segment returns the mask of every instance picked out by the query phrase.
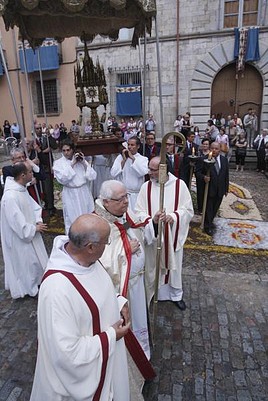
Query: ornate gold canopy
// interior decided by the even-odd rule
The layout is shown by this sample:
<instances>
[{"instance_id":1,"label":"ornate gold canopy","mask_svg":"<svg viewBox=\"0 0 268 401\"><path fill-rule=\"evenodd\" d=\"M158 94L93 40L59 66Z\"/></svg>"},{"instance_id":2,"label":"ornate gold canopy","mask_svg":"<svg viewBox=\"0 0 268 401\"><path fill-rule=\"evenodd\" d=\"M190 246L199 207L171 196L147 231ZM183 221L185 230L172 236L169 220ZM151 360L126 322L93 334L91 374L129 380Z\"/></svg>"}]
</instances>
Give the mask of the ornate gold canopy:
<instances>
[{"instance_id":1,"label":"ornate gold canopy","mask_svg":"<svg viewBox=\"0 0 268 401\"><path fill-rule=\"evenodd\" d=\"M53 37L61 40L67 37L78 36L90 42L98 34L110 37L113 41L117 39L119 30L124 27L127 28L135 28L132 42L133 46L137 44L139 36L143 36L145 27L150 34L151 28L151 20L156 12L156 0L0 0L0 13L3 17L7 31L11 27L18 26L23 39L27 39L30 43L32 47L36 47L47 37Z\"/></svg>"}]
</instances>

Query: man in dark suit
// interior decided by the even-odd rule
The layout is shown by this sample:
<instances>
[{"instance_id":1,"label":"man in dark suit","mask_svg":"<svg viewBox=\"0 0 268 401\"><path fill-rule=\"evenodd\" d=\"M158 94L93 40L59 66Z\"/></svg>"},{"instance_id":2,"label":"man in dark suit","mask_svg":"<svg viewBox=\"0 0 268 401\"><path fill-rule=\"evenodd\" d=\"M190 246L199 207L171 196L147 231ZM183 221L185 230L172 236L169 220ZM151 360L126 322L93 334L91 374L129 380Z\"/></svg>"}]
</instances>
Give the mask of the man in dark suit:
<instances>
[{"instance_id":1,"label":"man in dark suit","mask_svg":"<svg viewBox=\"0 0 268 401\"><path fill-rule=\"evenodd\" d=\"M156 142L155 134L152 130L151 132L146 134L145 139L145 150L144 157L145 155L148 159L150 161L153 157L158 156L160 152L161 146L160 144ZM142 154L143 154L143 148L141 145L139 152Z\"/></svg>"},{"instance_id":2,"label":"man in dark suit","mask_svg":"<svg viewBox=\"0 0 268 401\"><path fill-rule=\"evenodd\" d=\"M212 142L210 149L215 160L215 164L211 168L210 172L210 176L207 175L207 167L205 161L208 157L207 155L204 159L200 158L197 163L196 168L196 175L198 179L202 180L206 183L209 182L209 186L206 210L204 224L204 231L209 235L213 235L213 220L216 215L222 201L224 195L228 195L229 183L229 170L228 161L226 157L220 155L220 144L216 142Z\"/></svg>"},{"instance_id":3,"label":"man in dark suit","mask_svg":"<svg viewBox=\"0 0 268 401\"><path fill-rule=\"evenodd\" d=\"M189 189L190 171L190 161L189 156L192 155L197 155L198 151L198 146L193 142L195 138L195 134L192 132L188 132L187 135L186 147L185 147L183 159L181 169L181 178L186 184Z\"/></svg>"},{"instance_id":4,"label":"man in dark suit","mask_svg":"<svg viewBox=\"0 0 268 401\"><path fill-rule=\"evenodd\" d=\"M168 172L172 173L174 175L178 178L180 178L180 167L182 162L182 158L180 154L176 153L175 152L175 143L174 138L175 137L171 136L167 138L166 145L166 163L168 168Z\"/></svg>"}]
</instances>

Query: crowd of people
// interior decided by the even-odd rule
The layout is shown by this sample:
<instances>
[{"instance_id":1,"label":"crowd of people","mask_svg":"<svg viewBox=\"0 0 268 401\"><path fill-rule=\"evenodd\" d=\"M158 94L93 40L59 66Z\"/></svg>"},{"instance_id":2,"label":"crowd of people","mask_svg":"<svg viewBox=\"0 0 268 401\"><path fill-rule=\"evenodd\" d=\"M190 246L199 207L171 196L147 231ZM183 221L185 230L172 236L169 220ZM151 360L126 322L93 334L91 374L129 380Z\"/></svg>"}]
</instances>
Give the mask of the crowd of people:
<instances>
[{"instance_id":1,"label":"crowd of people","mask_svg":"<svg viewBox=\"0 0 268 401\"><path fill-rule=\"evenodd\" d=\"M184 116L178 115L174 123L174 127L175 131L180 132L187 138L188 132L195 132L193 143L196 144L202 154L202 139L208 139L211 143L215 141L220 144L220 151L221 155L226 157L230 161L233 151L235 152L236 171L244 171L245 161L248 149L252 148L256 150L257 158L257 172L265 173L268 156L268 148L266 136L267 134L267 129L263 129L261 134L258 127L258 118L254 109L249 108L247 114L241 119L237 113L229 115L225 118L222 114L212 115L207 121L207 127L202 133L199 129L199 127L195 125L190 113L188 111Z\"/></svg>"},{"instance_id":2,"label":"crowd of people","mask_svg":"<svg viewBox=\"0 0 268 401\"><path fill-rule=\"evenodd\" d=\"M159 267L158 300L171 302L170 308L174 307L183 312L187 307L183 294L182 271L183 249L194 212L191 194L191 156L198 156L195 171L197 186L197 212L204 213L204 232L213 235L214 226L213 222L224 195L228 194L229 180L228 154L231 141L236 148L243 150L252 142L258 153L265 152L268 142L267 130L256 136L246 130L247 126L236 116L229 120L229 127L222 119L219 127L212 117L203 136L189 114L182 119L178 117L173 128L185 136L185 149L180 153L176 136L170 135L165 144L167 171L164 175L163 209L159 204L160 192L159 173L161 144L156 141L156 122L151 114L146 122L135 122L133 118L117 124L115 117L108 118L107 129L122 139L122 149L117 154L86 156L76 147L75 139L80 133L80 126L73 120L69 130L60 131L64 124L50 130L45 124L35 124L35 134L33 139L26 138L11 150L11 165L3 168L4 191L1 202L1 237L5 267L5 287L14 299L39 295L38 310L38 352L31 401L61 399L87 400L143 401L142 388L145 380L154 378L155 373L150 361L148 309L155 292L156 265ZM63 216L66 234L55 238L49 259L41 236L49 227L43 222L42 203L48 217L56 213L54 205L54 179L62 185ZM243 167L243 152L237 152L237 165ZM53 160L53 150L59 147L62 153L60 158ZM205 213L203 209L204 190L208 186ZM208 175L206 159L214 161ZM161 258L157 261L159 237L161 245ZM264 169L263 164L257 164L260 171ZM27 261L21 256L27 254ZM90 121L87 125L90 134Z\"/></svg>"}]
</instances>

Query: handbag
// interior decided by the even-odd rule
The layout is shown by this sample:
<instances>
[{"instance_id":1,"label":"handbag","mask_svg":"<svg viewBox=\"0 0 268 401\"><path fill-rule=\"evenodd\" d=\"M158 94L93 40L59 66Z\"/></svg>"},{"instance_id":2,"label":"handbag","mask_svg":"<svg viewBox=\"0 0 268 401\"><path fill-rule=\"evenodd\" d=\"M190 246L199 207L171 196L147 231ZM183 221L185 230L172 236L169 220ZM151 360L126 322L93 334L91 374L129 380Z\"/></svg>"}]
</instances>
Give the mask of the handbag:
<instances>
[{"instance_id":1,"label":"handbag","mask_svg":"<svg viewBox=\"0 0 268 401\"><path fill-rule=\"evenodd\" d=\"M222 143L221 142L220 147L221 152L226 153L228 153L229 148L228 147L226 143Z\"/></svg>"}]
</instances>

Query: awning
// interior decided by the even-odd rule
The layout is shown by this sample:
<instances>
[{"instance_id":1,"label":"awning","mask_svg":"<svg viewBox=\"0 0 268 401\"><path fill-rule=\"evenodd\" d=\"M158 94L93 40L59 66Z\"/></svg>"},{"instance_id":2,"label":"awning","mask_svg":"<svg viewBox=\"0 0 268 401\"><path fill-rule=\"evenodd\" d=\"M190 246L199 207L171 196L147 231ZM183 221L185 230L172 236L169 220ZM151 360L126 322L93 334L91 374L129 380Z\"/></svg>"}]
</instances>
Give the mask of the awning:
<instances>
[{"instance_id":1,"label":"awning","mask_svg":"<svg viewBox=\"0 0 268 401\"><path fill-rule=\"evenodd\" d=\"M42 71L50 70L54 70L59 68L58 42L52 39L46 39L40 47L40 62ZM36 50L35 52L30 46L28 42L25 45L25 53L27 66L27 72L29 73L39 71L38 55ZM22 44L19 44L19 55L21 71L24 72L26 71L26 68L24 64L23 51Z\"/></svg>"},{"instance_id":2,"label":"awning","mask_svg":"<svg viewBox=\"0 0 268 401\"><path fill-rule=\"evenodd\" d=\"M38 46L48 34L56 39L74 36L79 36L88 41L92 40L98 34L108 36L113 40L117 40L120 28L134 28L132 44L137 45L139 36L144 36L145 26L149 34L151 30L152 17L156 15L156 0L111 0L107 1L101 0L32 0L5 0L0 2L1 3L0 12L0 16L2 15L7 29L15 25L19 27L22 38L28 40L33 48Z\"/></svg>"}]
</instances>

